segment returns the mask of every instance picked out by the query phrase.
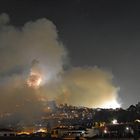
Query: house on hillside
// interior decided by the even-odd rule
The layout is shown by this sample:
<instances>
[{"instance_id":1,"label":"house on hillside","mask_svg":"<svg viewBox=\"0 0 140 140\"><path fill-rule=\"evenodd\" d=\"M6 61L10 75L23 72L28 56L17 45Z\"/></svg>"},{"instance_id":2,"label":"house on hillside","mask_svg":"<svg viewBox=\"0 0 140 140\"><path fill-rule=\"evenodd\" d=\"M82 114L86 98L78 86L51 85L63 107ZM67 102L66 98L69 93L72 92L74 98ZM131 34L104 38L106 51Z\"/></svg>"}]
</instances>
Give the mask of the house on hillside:
<instances>
[{"instance_id":1,"label":"house on hillside","mask_svg":"<svg viewBox=\"0 0 140 140\"><path fill-rule=\"evenodd\" d=\"M16 132L10 129L0 129L0 136L6 136L4 137L9 136L16 136Z\"/></svg>"}]
</instances>

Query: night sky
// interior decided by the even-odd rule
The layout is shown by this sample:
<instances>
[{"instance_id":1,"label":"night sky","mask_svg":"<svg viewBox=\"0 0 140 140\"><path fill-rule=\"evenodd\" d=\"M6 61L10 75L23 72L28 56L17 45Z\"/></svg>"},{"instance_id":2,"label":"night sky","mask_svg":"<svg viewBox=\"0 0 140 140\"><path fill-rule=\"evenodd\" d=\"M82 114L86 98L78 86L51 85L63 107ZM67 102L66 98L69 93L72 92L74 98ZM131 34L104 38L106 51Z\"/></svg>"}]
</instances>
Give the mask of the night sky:
<instances>
[{"instance_id":1,"label":"night sky","mask_svg":"<svg viewBox=\"0 0 140 140\"><path fill-rule=\"evenodd\" d=\"M70 65L77 66L97 66L108 71L113 73L114 77L114 83L120 87L119 96L123 107L127 107L132 104L136 104L140 99L139 93L140 91L140 50L140 5L138 1L132 0L78 0L13 0L4 0L0 2L0 13L6 13L10 16L11 20L11 24L19 27L23 25L28 21L33 21L39 18L43 18L44 17L52 21L56 25L58 32L60 40L62 41L68 52L69 57Z\"/></svg>"}]
</instances>

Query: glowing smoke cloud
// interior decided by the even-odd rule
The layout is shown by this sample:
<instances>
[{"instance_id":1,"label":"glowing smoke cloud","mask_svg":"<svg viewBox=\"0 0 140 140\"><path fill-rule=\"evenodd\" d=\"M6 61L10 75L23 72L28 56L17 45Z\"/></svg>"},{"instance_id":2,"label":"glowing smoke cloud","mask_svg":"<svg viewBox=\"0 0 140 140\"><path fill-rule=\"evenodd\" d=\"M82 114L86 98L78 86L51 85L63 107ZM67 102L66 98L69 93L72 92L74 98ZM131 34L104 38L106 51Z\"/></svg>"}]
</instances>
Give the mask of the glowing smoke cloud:
<instances>
[{"instance_id":1,"label":"glowing smoke cloud","mask_svg":"<svg viewBox=\"0 0 140 140\"><path fill-rule=\"evenodd\" d=\"M78 67L80 68L73 68L65 73L64 78L63 76L64 81L62 89L63 92L58 99L58 101L67 103L79 106L95 107L94 108L98 107L107 108L118 108L121 106L120 105L117 100L118 98L117 94L119 90L119 88L114 86L112 82L112 78L113 78L112 74L104 70L102 70L97 67L90 67L82 68Z\"/></svg>"},{"instance_id":2,"label":"glowing smoke cloud","mask_svg":"<svg viewBox=\"0 0 140 140\"><path fill-rule=\"evenodd\" d=\"M64 61L67 55L66 50L63 45L59 40L56 28L54 24L49 20L45 18L39 19L33 22L34 21L27 22L24 26L19 29L9 24L9 16L6 14L2 14L0 17L0 78L0 115L4 112L14 112L17 114L22 114L22 116L32 118L39 114L43 108L40 98L49 99L55 99L59 103L66 103L74 105L86 106L91 107L110 107L113 102L114 108L119 106L117 101L118 97L118 87L114 86L112 82L112 74L96 67L84 68L76 68L72 67L68 70L64 71L63 67L64 65ZM32 66L30 67L31 62L32 62Z\"/></svg>"},{"instance_id":3,"label":"glowing smoke cloud","mask_svg":"<svg viewBox=\"0 0 140 140\"><path fill-rule=\"evenodd\" d=\"M32 62L32 66L29 77L28 77L27 81L27 85L30 87L36 88L36 89L40 87L42 80L43 77L42 76L41 71L38 65L39 62L37 60L33 60Z\"/></svg>"}]
</instances>

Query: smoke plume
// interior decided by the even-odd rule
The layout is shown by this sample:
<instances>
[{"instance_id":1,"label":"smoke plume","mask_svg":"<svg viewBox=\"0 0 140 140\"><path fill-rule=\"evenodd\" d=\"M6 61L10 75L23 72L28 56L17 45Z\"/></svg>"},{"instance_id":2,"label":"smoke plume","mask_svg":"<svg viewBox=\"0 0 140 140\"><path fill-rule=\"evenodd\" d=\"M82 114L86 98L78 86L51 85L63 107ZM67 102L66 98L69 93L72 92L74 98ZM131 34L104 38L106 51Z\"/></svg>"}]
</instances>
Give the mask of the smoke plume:
<instances>
[{"instance_id":1,"label":"smoke plume","mask_svg":"<svg viewBox=\"0 0 140 140\"><path fill-rule=\"evenodd\" d=\"M73 68L69 71L66 72L63 78L64 78L63 88L63 95L68 103L71 104L78 106L82 106L93 107L103 107L107 108L112 107L119 107L119 104L117 104L117 95L119 88L115 87L112 82L112 78L113 78L112 74L104 70L102 70L97 67L79 68L81 67L77 68ZM62 100L62 98L59 99Z\"/></svg>"},{"instance_id":2,"label":"smoke plume","mask_svg":"<svg viewBox=\"0 0 140 140\"><path fill-rule=\"evenodd\" d=\"M38 117L41 113L44 107L41 101L54 100L58 103L66 103L74 105L92 107L105 107L104 105L108 103L116 103L116 107L118 107L117 101L117 97L118 87L115 87L112 81L112 74L97 67L81 68L83 67L76 68L72 67L67 71L63 69L64 61L67 57L67 52L65 48L59 39L55 25L49 20L45 18L39 19L35 21L30 21L26 23L20 28L10 25L10 17L4 13L0 15L0 82L0 117L3 118L3 114L7 115L7 117L11 113L18 114L17 116L20 118L32 119ZM42 77L38 88L31 88L37 83L39 77ZM33 75L34 72L37 75ZM37 82L35 83L29 83L31 82Z\"/></svg>"}]
</instances>

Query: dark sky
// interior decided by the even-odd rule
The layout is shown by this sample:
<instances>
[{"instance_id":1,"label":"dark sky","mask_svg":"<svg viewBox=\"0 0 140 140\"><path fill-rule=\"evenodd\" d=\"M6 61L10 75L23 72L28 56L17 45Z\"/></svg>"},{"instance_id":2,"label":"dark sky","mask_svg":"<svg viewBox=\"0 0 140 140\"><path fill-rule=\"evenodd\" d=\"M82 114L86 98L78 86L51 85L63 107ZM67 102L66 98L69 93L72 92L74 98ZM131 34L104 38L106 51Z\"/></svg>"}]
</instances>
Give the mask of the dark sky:
<instances>
[{"instance_id":1,"label":"dark sky","mask_svg":"<svg viewBox=\"0 0 140 140\"><path fill-rule=\"evenodd\" d=\"M0 13L6 12L11 18L11 23L17 26L22 26L26 22L31 20L35 20L39 18L45 17L51 20L56 25L61 40L66 47L69 53L70 61L73 66L92 66L96 65L102 68L112 72L114 76L114 83L120 87L119 95L123 103L123 107L127 107L131 104L136 104L140 99L139 93L140 91L140 50L140 6L139 1L131 0L78 0L8 0L0 1Z\"/></svg>"}]
</instances>

